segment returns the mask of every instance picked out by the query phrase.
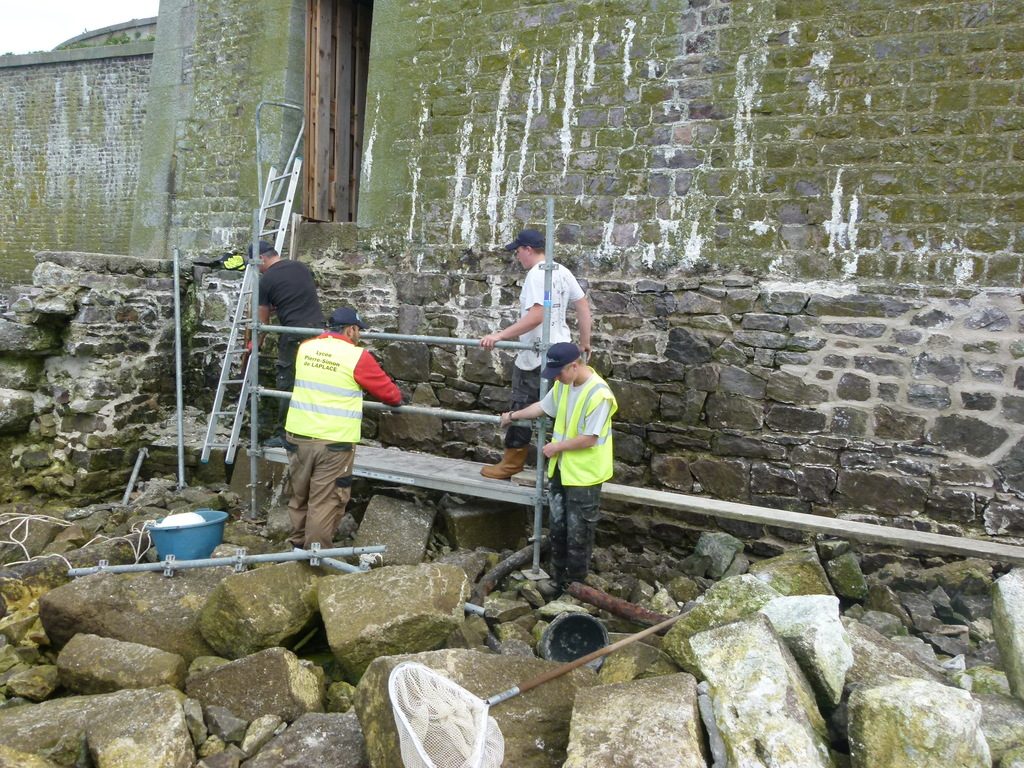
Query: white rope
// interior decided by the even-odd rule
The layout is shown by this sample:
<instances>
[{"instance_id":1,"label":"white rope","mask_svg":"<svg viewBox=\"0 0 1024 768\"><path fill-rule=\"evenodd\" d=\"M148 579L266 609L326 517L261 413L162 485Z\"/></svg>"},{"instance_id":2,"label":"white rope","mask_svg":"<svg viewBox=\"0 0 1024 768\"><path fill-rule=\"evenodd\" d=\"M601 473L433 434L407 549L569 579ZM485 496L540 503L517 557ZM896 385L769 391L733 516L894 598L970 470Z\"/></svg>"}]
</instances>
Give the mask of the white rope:
<instances>
[{"instance_id":1,"label":"white rope","mask_svg":"<svg viewBox=\"0 0 1024 768\"><path fill-rule=\"evenodd\" d=\"M11 526L7 533L7 538L0 538L0 546L9 545L21 550L25 558L6 563L7 566L20 565L52 558L59 558L69 569L74 566L65 556L58 553L50 553L33 556L28 550L27 543L30 532L30 524L34 522L60 526L65 528L73 526L73 522L52 516L41 514L11 513L0 513L0 528ZM145 525L155 523L155 519L135 522L130 529L130 533L137 536L106 536L98 533L81 547L87 547L95 543L125 541L132 550L135 564L139 562L152 544Z\"/></svg>"}]
</instances>

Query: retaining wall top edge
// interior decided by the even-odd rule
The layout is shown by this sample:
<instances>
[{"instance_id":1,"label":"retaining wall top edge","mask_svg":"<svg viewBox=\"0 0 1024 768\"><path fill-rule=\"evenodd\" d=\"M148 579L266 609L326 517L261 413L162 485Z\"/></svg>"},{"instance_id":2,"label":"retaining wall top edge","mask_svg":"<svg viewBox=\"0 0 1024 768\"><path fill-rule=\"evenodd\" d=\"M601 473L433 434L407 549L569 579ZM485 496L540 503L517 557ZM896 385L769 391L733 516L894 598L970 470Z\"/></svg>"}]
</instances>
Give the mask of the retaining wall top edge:
<instances>
[{"instance_id":1,"label":"retaining wall top edge","mask_svg":"<svg viewBox=\"0 0 1024 768\"><path fill-rule=\"evenodd\" d=\"M108 45L84 48L67 49L16 55L0 56L0 69L76 62L80 61L143 56L153 56L156 41L141 41L119 45Z\"/></svg>"}]
</instances>

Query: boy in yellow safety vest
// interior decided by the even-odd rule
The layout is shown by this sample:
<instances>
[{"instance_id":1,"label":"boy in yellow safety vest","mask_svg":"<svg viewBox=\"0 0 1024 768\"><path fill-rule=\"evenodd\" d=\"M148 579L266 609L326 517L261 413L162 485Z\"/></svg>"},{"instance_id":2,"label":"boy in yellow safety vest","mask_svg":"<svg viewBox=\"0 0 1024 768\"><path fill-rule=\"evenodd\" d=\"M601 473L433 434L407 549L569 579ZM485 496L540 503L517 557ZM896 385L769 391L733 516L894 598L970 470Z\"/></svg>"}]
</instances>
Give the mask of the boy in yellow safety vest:
<instances>
[{"instance_id":1,"label":"boy in yellow safety vest","mask_svg":"<svg viewBox=\"0 0 1024 768\"><path fill-rule=\"evenodd\" d=\"M617 409L617 402L609 386L582 358L580 348L570 342L560 342L549 347L541 376L555 380L551 389L542 400L519 410L501 413L501 422L504 427L517 420L535 419L544 414L555 419L551 441L542 448L548 462L549 500L550 575L557 588L564 589L571 581L583 581L588 573L599 509L601 485L613 475L613 449L611 419Z\"/></svg>"}]
</instances>

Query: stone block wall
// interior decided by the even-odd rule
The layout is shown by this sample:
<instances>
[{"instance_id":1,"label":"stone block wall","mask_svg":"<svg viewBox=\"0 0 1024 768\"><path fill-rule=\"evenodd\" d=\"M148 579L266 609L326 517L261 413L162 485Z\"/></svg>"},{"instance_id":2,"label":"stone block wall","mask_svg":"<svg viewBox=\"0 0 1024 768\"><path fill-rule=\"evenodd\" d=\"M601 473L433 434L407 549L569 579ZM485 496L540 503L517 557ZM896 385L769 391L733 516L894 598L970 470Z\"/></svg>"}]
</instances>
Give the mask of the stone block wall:
<instances>
[{"instance_id":1,"label":"stone block wall","mask_svg":"<svg viewBox=\"0 0 1024 768\"><path fill-rule=\"evenodd\" d=\"M374 229L376 241L427 263L448 247L482 251L506 241L523 222L543 223L545 195L555 196L558 239L567 257L608 272L669 274L715 268L800 279L887 280L903 283L1017 285L1024 251L1021 84L1024 79L1024 7L1019 3L913 0L718 0L558 2L467 0L421 0L386 5L375 17L359 224Z\"/></svg>"},{"instance_id":2,"label":"stone block wall","mask_svg":"<svg viewBox=\"0 0 1024 768\"><path fill-rule=\"evenodd\" d=\"M139 447L148 444L175 404L173 296L173 275L170 262L82 252L44 252L38 255L33 286L21 288L0 321L0 448L9 459L0 464L0 499L6 501L37 493L57 498L108 499L118 487L123 489Z\"/></svg>"},{"instance_id":3,"label":"stone block wall","mask_svg":"<svg viewBox=\"0 0 1024 768\"><path fill-rule=\"evenodd\" d=\"M0 284L25 281L31 271L36 251L72 249L113 253L127 251L137 182L153 44L145 42L92 49L0 57L0 114L5 115L0 128L0 205L5 213L0 219Z\"/></svg>"}]
</instances>

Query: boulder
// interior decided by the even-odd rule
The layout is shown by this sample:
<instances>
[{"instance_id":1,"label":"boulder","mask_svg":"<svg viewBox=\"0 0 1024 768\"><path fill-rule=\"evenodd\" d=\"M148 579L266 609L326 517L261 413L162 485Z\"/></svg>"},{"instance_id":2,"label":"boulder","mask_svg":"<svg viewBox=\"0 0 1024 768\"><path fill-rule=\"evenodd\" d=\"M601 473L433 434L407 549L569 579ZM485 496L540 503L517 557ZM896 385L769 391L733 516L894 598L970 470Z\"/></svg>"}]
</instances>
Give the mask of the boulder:
<instances>
[{"instance_id":1,"label":"boulder","mask_svg":"<svg viewBox=\"0 0 1024 768\"><path fill-rule=\"evenodd\" d=\"M767 616L776 632L784 641L819 696L833 706L838 705L842 696L846 674L853 664L853 653L839 614L839 602L836 597L821 595L799 595L776 598L762 608L760 612Z\"/></svg>"},{"instance_id":2,"label":"boulder","mask_svg":"<svg viewBox=\"0 0 1024 768\"><path fill-rule=\"evenodd\" d=\"M471 650L447 649L408 656L380 657L369 665L357 688L355 709L363 728L371 764L377 768L399 768L403 765L399 751L398 738L388 692L388 677L393 668L402 661L413 660L428 666L479 697L486 698L557 667L557 664L532 657L486 654ZM590 669L580 668L493 707L489 713L497 722L505 741L504 765L519 768L558 768L564 764L573 702L578 691L596 684L598 678Z\"/></svg>"},{"instance_id":3,"label":"boulder","mask_svg":"<svg viewBox=\"0 0 1024 768\"><path fill-rule=\"evenodd\" d=\"M330 766L334 768L369 768L365 743L356 713L350 712L339 714L308 713L301 716L282 733L274 737L253 757L244 763L245 768L307 768L311 766Z\"/></svg>"},{"instance_id":4,"label":"boulder","mask_svg":"<svg viewBox=\"0 0 1024 768\"><path fill-rule=\"evenodd\" d=\"M107 693L123 689L151 688L166 684L179 690L184 688L187 666L182 656L139 644L116 640L82 632L74 636L63 648L57 658L57 666L61 685L73 692L83 694Z\"/></svg>"},{"instance_id":5,"label":"boulder","mask_svg":"<svg viewBox=\"0 0 1024 768\"><path fill-rule=\"evenodd\" d=\"M354 546L386 545L387 549L383 556L385 565L417 565L423 561L435 514L435 510L418 503L376 494L369 502L355 537Z\"/></svg>"},{"instance_id":6,"label":"boulder","mask_svg":"<svg viewBox=\"0 0 1024 768\"><path fill-rule=\"evenodd\" d=\"M971 696L981 707L981 727L990 750L993 761L997 762L1003 759L1005 754L1019 747L1024 747L1024 703L1013 697L996 694L975 693Z\"/></svg>"},{"instance_id":7,"label":"boulder","mask_svg":"<svg viewBox=\"0 0 1024 768\"><path fill-rule=\"evenodd\" d=\"M103 768L136 768L143 765L149 768L191 768L195 758L193 745L182 707L183 696L179 692L168 689L152 689L147 691L130 692L114 700L102 717L90 720L86 727L86 739L94 764Z\"/></svg>"},{"instance_id":8,"label":"boulder","mask_svg":"<svg viewBox=\"0 0 1024 768\"><path fill-rule=\"evenodd\" d=\"M8 542L19 541L20 545L12 543L0 543L0 563L10 563L27 560L40 554L62 529L61 523L55 519L43 517L29 517L38 513L35 509L26 505L14 504L3 506L0 510L3 514L4 522L0 526L0 542Z\"/></svg>"},{"instance_id":9,"label":"boulder","mask_svg":"<svg viewBox=\"0 0 1024 768\"><path fill-rule=\"evenodd\" d=\"M830 595L834 594L827 575L820 561L816 550L812 548L790 550L775 557L751 563L749 572L769 585L782 595L804 595L819 594Z\"/></svg>"},{"instance_id":10,"label":"boulder","mask_svg":"<svg viewBox=\"0 0 1024 768\"><path fill-rule=\"evenodd\" d=\"M219 582L210 594L199 614L198 626L203 637L215 651L226 658L237 659L268 648L285 646L313 622L317 614L317 584L321 576L305 562L285 562L229 575Z\"/></svg>"},{"instance_id":11,"label":"boulder","mask_svg":"<svg viewBox=\"0 0 1024 768\"><path fill-rule=\"evenodd\" d=\"M725 532L705 532L700 535L693 554L700 557L708 557L708 565L706 574L709 578L720 579L726 573L736 556L744 551L744 545L740 540Z\"/></svg>"},{"instance_id":12,"label":"boulder","mask_svg":"<svg viewBox=\"0 0 1024 768\"><path fill-rule=\"evenodd\" d=\"M600 670L599 675L602 684L620 683L636 680L675 674L680 670L667 654L643 642L634 642L604 657Z\"/></svg>"},{"instance_id":13,"label":"boulder","mask_svg":"<svg viewBox=\"0 0 1024 768\"><path fill-rule=\"evenodd\" d=\"M331 649L345 678L356 683L369 663L378 656L433 650L441 646L449 635L463 623L464 606L469 594L469 584L463 569L450 565L425 564L414 566L392 566L365 572L326 577L319 584L320 609Z\"/></svg>"},{"instance_id":14,"label":"boulder","mask_svg":"<svg viewBox=\"0 0 1024 768\"><path fill-rule=\"evenodd\" d=\"M201 702L205 708L211 706L222 706L241 718L251 721L263 715L274 714L289 722L308 712L323 712L323 688L320 677L294 654L284 648L271 648L211 669L191 675L186 682L187 695Z\"/></svg>"},{"instance_id":15,"label":"boulder","mask_svg":"<svg viewBox=\"0 0 1024 768\"><path fill-rule=\"evenodd\" d=\"M567 759L562 768L617 768L624 765L633 768L706 768L704 741L697 701L696 680L689 674L680 673L652 679L604 685L578 691L573 705Z\"/></svg>"},{"instance_id":16,"label":"boulder","mask_svg":"<svg viewBox=\"0 0 1024 768\"><path fill-rule=\"evenodd\" d=\"M726 579L715 584L704 593L695 607L673 625L663 639L662 648L676 663L686 671L696 673L698 669L689 646L689 638L695 634L732 621L752 615L773 599L779 597L779 593L754 576L746 574Z\"/></svg>"},{"instance_id":17,"label":"boulder","mask_svg":"<svg viewBox=\"0 0 1024 768\"><path fill-rule=\"evenodd\" d=\"M0 745L0 768L60 768L58 764L48 759Z\"/></svg>"},{"instance_id":18,"label":"boulder","mask_svg":"<svg viewBox=\"0 0 1024 768\"><path fill-rule=\"evenodd\" d=\"M853 654L853 664L847 672L846 681L847 686L860 685L868 687L882 685L899 678L914 678L944 683L945 679L940 673L924 665L907 652L869 626L845 616L842 620Z\"/></svg>"},{"instance_id":19,"label":"boulder","mask_svg":"<svg viewBox=\"0 0 1024 768\"><path fill-rule=\"evenodd\" d=\"M446 535L453 548L462 549L488 548L498 551L517 547L527 528L529 521L527 508L517 504L505 504L488 500L456 500L447 495L444 502L442 511Z\"/></svg>"},{"instance_id":20,"label":"boulder","mask_svg":"<svg viewBox=\"0 0 1024 768\"><path fill-rule=\"evenodd\" d=\"M155 688L98 695L62 698L38 704L0 710L0 743L5 747L47 758L57 765L68 767L89 764L127 768L142 766L161 768L187 768L194 764L193 747L182 709L183 694L170 688ZM85 763L83 755L86 751L92 755L92 763Z\"/></svg>"},{"instance_id":21,"label":"boulder","mask_svg":"<svg viewBox=\"0 0 1024 768\"><path fill-rule=\"evenodd\" d=\"M1004 754L999 764L999 768L1024 768L1024 746L1012 750Z\"/></svg>"},{"instance_id":22,"label":"boulder","mask_svg":"<svg viewBox=\"0 0 1024 768\"><path fill-rule=\"evenodd\" d=\"M55 647L61 648L77 633L89 633L120 640L137 643L180 655L189 662L200 656L213 655L213 650L199 632L198 615L208 595L221 580L233 572L229 567L188 569L169 578L154 572L115 574L96 574L79 579L46 593L39 601L40 617L47 635Z\"/></svg>"},{"instance_id":23,"label":"boulder","mask_svg":"<svg viewBox=\"0 0 1024 768\"><path fill-rule=\"evenodd\" d=\"M851 694L849 702L849 737L852 768L950 768L991 768L992 760L981 726L981 706L965 691L925 680L902 679L879 686L858 688Z\"/></svg>"},{"instance_id":24,"label":"boulder","mask_svg":"<svg viewBox=\"0 0 1024 768\"><path fill-rule=\"evenodd\" d=\"M694 635L690 640L691 648L702 675L708 684L713 705L714 718L731 766L771 766L775 768L829 768L833 766L828 747L825 724L815 704L813 691L796 662L765 616L758 615Z\"/></svg>"},{"instance_id":25,"label":"boulder","mask_svg":"<svg viewBox=\"0 0 1024 768\"><path fill-rule=\"evenodd\" d=\"M5 685L7 693L11 696L20 697L30 701L39 702L49 698L59 686L59 677L56 665L45 664L31 666L24 670L15 672L6 679Z\"/></svg>"},{"instance_id":26,"label":"boulder","mask_svg":"<svg viewBox=\"0 0 1024 768\"><path fill-rule=\"evenodd\" d=\"M1024 568L1015 568L995 581L992 587L993 606L992 611L992 622L996 641L1011 690L1016 697L1024 699Z\"/></svg>"}]
</instances>

